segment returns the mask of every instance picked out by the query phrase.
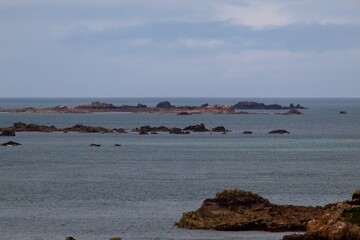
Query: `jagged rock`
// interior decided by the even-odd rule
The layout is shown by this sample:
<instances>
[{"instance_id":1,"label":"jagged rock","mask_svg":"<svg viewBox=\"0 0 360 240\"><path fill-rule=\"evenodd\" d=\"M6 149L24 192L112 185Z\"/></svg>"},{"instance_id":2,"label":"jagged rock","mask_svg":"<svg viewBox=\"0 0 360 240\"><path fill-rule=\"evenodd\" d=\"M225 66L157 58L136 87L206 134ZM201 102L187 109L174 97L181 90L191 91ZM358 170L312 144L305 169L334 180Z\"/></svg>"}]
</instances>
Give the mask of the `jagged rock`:
<instances>
[{"instance_id":1,"label":"jagged rock","mask_svg":"<svg viewBox=\"0 0 360 240\"><path fill-rule=\"evenodd\" d=\"M97 126L99 127L88 126L80 124L77 124L71 127L65 128L62 130L66 131L75 132L92 133L108 133L112 132L111 130L103 127Z\"/></svg>"},{"instance_id":2,"label":"jagged rock","mask_svg":"<svg viewBox=\"0 0 360 240\"><path fill-rule=\"evenodd\" d=\"M107 103L97 101L93 102L89 104L80 105L74 108L88 108L92 109L103 108L115 108L115 106L113 104Z\"/></svg>"},{"instance_id":3,"label":"jagged rock","mask_svg":"<svg viewBox=\"0 0 360 240\"><path fill-rule=\"evenodd\" d=\"M170 129L164 126L154 127L152 127L148 125L145 126L141 126L140 128L136 128L132 131L138 132L142 132L146 131L147 132L168 132L169 130Z\"/></svg>"},{"instance_id":4,"label":"jagged rock","mask_svg":"<svg viewBox=\"0 0 360 240\"><path fill-rule=\"evenodd\" d=\"M330 240L355 240L360 239L360 205L353 202L358 198L357 194L360 191L356 191L355 196L351 201L346 201L331 205L322 216L313 219L308 222L306 232L304 235L294 235L284 236L283 240L305 240L309 239Z\"/></svg>"},{"instance_id":5,"label":"jagged rock","mask_svg":"<svg viewBox=\"0 0 360 240\"><path fill-rule=\"evenodd\" d=\"M96 144L92 143L91 142L90 147L100 147L102 145L100 144Z\"/></svg>"},{"instance_id":6,"label":"jagged rock","mask_svg":"<svg viewBox=\"0 0 360 240\"><path fill-rule=\"evenodd\" d=\"M243 131L242 134L246 134L249 135L256 134L252 131Z\"/></svg>"},{"instance_id":7,"label":"jagged rock","mask_svg":"<svg viewBox=\"0 0 360 240\"><path fill-rule=\"evenodd\" d=\"M360 190L356 190L353 194L352 197L351 204L356 205L360 205Z\"/></svg>"},{"instance_id":8,"label":"jagged rock","mask_svg":"<svg viewBox=\"0 0 360 240\"><path fill-rule=\"evenodd\" d=\"M278 104L271 104L267 105L267 104L249 101L241 101L232 106L232 108L237 109L253 109L257 110L259 109L272 110L291 109L306 109L306 108L298 104L295 106L292 104L291 103L288 107L286 106L282 106Z\"/></svg>"},{"instance_id":9,"label":"jagged rock","mask_svg":"<svg viewBox=\"0 0 360 240\"><path fill-rule=\"evenodd\" d=\"M27 124L20 122L15 122L12 127L7 128L8 130L18 132L51 132L58 131L58 129L54 126L48 126L32 124Z\"/></svg>"},{"instance_id":10,"label":"jagged rock","mask_svg":"<svg viewBox=\"0 0 360 240\"><path fill-rule=\"evenodd\" d=\"M127 133L126 129L120 128L116 128L112 129L114 131L112 132L119 133Z\"/></svg>"},{"instance_id":11,"label":"jagged rock","mask_svg":"<svg viewBox=\"0 0 360 240\"><path fill-rule=\"evenodd\" d=\"M308 220L321 216L325 212L326 208L320 207L310 207L287 205L278 205L270 203L269 200L250 192L236 189L234 190L224 190L223 192L217 193L215 198L211 199L206 199L198 210L184 213L181 219L175 225L182 228L199 229L210 229L226 231L257 230L274 231L304 231Z\"/></svg>"},{"instance_id":12,"label":"jagged rock","mask_svg":"<svg viewBox=\"0 0 360 240\"><path fill-rule=\"evenodd\" d=\"M225 131L225 134L228 130L223 126L218 126L212 129L213 132L223 132L224 133Z\"/></svg>"},{"instance_id":13,"label":"jagged rock","mask_svg":"<svg viewBox=\"0 0 360 240\"><path fill-rule=\"evenodd\" d=\"M3 130L0 134L0 136L4 136L8 137L11 136L15 136L16 135L15 131L11 130Z\"/></svg>"},{"instance_id":14,"label":"jagged rock","mask_svg":"<svg viewBox=\"0 0 360 240\"><path fill-rule=\"evenodd\" d=\"M177 128L176 127L169 129L169 133L172 134L189 134L191 133L187 131L183 131L181 128Z\"/></svg>"},{"instance_id":15,"label":"jagged rock","mask_svg":"<svg viewBox=\"0 0 360 240\"><path fill-rule=\"evenodd\" d=\"M206 103L204 104L203 104L199 107L204 108L211 106L207 103Z\"/></svg>"},{"instance_id":16,"label":"jagged rock","mask_svg":"<svg viewBox=\"0 0 360 240\"><path fill-rule=\"evenodd\" d=\"M5 143L0 144L2 145L0 146L19 146L22 144L13 141L9 141Z\"/></svg>"},{"instance_id":17,"label":"jagged rock","mask_svg":"<svg viewBox=\"0 0 360 240\"><path fill-rule=\"evenodd\" d=\"M360 190L356 190L353 194L352 196L352 200L360 200Z\"/></svg>"},{"instance_id":18,"label":"jagged rock","mask_svg":"<svg viewBox=\"0 0 360 240\"><path fill-rule=\"evenodd\" d=\"M273 130L268 133L269 134L289 134L291 133L286 130L280 129L277 130Z\"/></svg>"},{"instance_id":19,"label":"jagged rock","mask_svg":"<svg viewBox=\"0 0 360 240\"><path fill-rule=\"evenodd\" d=\"M205 123L202 123L198 125L191 125L187 127L186 127L183 129L187 131L200 132L209 132L209 129L206 128L204 124Z\"/></svg>"},{"instance_id":20,"label":"jagged rock","mask_svg":"<svg viewBox=\"0 0 360 240\"><path fill-rule=\"evenodd\" d=\"M156 108L172 108L176 106L171 105L171 103L169 101L165 101L158 103L156 106Z\"/></svg>"}]
</instances>

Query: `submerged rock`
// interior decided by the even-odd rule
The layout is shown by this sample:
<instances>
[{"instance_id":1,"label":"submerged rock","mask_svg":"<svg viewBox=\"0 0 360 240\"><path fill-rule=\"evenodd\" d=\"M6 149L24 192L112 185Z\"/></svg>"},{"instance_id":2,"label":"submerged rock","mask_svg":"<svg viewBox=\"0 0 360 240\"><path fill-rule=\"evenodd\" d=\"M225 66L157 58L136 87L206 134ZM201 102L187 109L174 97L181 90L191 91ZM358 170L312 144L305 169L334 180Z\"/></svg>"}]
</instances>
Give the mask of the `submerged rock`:
<instances>
[{"instance_id":1,"label":"submerged rock","mask_svg":"<svg viewBox=\"0 0 360 240\"><path fill-rule=\"evenodd\" d=\"M13 141L9 141L5 143L0 144L2 145L0 146L19 146L22 144Z\"/></svg>"},{"instance_id":2,"label":"submerged rock","mask_svg":"<svg viewBox=\"0 0 360 240\"><path fill-rule=\"evenodd\" d=\"M326 208L322 207L310 207L287 205L278 205L270 203L269 200L262 197L256 194L238 189L232 190L225 190L216 194L216 197L212 199L206 199L198 210L190 212L185 212L181 218L175 225L182 228L199 229L210 229L226 231L259 230L270 231L304 231L308 221L324 214Z\"/></svg>"},{"instance_id":3,"label":"submerged rock","mask_svg":"<svg viewBox=\"0 0 360 240\"><path fill-rule=\"evenodd\" d=\"M115 143L114 146L117 147L121 147L123 145Z\"/></svg>"}]
</instances>

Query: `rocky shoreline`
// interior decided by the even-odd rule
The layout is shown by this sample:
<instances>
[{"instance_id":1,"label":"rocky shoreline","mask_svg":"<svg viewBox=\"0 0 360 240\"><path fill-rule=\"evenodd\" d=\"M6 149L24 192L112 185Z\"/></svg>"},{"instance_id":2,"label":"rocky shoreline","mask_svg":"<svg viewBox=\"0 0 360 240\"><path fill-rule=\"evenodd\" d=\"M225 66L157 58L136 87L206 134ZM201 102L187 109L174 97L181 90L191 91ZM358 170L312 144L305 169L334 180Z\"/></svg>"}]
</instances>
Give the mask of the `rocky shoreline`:
<instances>
[{"instance_id":1,"label":"rocky shoreline","mask_svg":"<svg viewBox=\"0 0 360 240\"><path fill-rule=\"evenodd\" d=\"M77 124L70 127L58 128L53 125L49 126L46 125L28 124L21 122L15 122L12 126L0 128L0 136L7 137L11 137L16 135L16 132L41 132L45 133L56 132L62 132L66 133L68 132L91 133L122 133L135 132L141 134L156 134L160 132L172 134L190 134L190 132L217 132L224 133L231 132L231 130L227 129L223 126L216 126L210 129L207 128L204 123L197 124L188 126L184 128L174 127L158 126L160 127L152 127L148 125L135 128L130 130L123 128L107 128L99 126L89 126L81 124ZM275 130L271 130L268 134L290 134L290 132L286 130L280 129ZM254 132L250 131L244 131L243 134L254 134Z\"/></svg>"},{"instance_id":2,"label":"rocky shoreline","mask_svg":"<svg viewBox=\"0 0 360 240\"><path fill-rule=\"evenodd\" d=\"M207 114L254 114L256 113L242 112L236 112L236 109L259 110L259 109L266 110L286 110L307 109L299 104L295 105L291 103L289 106L283 106L276 104L267 105L263 103L241 101L231 106L222 104L218 104L210 105L206 103L199 106L174 106L168 101L159 102L154 108L140 103L136 105L126 105L116 106L110 103L96 101L94 102L73 107L68 107L63 105L47 108L37 108L29 107L21 109L10 109L0 110L0 112L19 113L83 113L106 112L119 112L142 113L161 113L159 114L173 113L178 115ZM291 115L289 114L283 113L286 115Z\"/></svg>"},{"instance_id":3,"label":"rocky shoreline","mask_svg":"<svg viewBox=\"0 0 360 240\"><path fill-rule=\"evenodd\" d=\"M329 205L313 207L271 204L269 200L256 194L238 189L232 190L225 190L216 194L215 198L204 200L200 208L194 211L184 213L179 221L174 224L178 227L192 229L210 229L224 231L241 231L258 230L274 232L303 231L305 235L296 234L284 236L283 240L351 240L360 239L360 190L355 192L351 200Z\"/></svg>"}]
</instances>

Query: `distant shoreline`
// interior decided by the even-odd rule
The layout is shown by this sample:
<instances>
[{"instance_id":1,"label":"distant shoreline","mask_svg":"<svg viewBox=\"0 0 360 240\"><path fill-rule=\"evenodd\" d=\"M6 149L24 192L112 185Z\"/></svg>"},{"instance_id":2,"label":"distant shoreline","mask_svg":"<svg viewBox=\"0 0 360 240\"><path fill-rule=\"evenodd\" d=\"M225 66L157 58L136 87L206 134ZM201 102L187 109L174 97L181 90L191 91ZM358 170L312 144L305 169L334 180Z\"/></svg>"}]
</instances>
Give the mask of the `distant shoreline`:
<instances>
[{"instance_id":1,"label":"distant shoreline","mask_svg":"<svg viewBox=\"0 0 360 240\"><path fill-rule=\"evenodd\" d=\"M167 113L174 113L180 115L202 114L206 113L215 114L249 114L246 112L236 112L237 109L244 110L288 110L307 109L299 104L295 105L291 102L289 106L284 106L277 104L267 104L250 101L242 101L230 106L231 105L219 104L211 104L205 103L200 106L174 106L168 101L159 102L155 107L148 107L147 105L139 103L136 105L126 105L116 106L110 103L96 101L88 104L84 104L73 107L69 107L65 105L60 105L48 108L36 108L32 107L20 108L13 108L0 110L0 112L19 113L84 113L107 112L118 112L141 113L158 113L162 114Z\"/></svg>"}]
</instances>

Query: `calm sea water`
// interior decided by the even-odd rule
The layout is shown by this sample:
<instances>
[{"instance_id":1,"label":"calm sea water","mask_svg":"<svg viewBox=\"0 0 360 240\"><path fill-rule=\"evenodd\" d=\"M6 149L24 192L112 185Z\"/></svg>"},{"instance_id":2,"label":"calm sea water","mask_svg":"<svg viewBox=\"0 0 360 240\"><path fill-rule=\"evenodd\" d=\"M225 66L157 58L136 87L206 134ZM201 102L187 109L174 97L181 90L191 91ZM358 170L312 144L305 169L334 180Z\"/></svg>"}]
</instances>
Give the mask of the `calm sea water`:
<instances>
[{"instance_id":1,"label":"calm sea water","mask_svg":"<svg viewBox=\"0 0 360 240\"><path fill-rule=\"evenodd\" d=\"M199 231L179 229L172 225L181 217L182 212L197 209L203 200L226 188L239 188L255 192L275 203L286 204L319 205L349 199L353 191L360 188L360 99L244 99L288 105L292 102L311 108L299 116L287 116L275 115L273 111L255 115L215 115L211 114L184 116L165 114L100 113L90 114L0 114L0 127L6 127L18 121L64 127L79 123L96 126L132 128L144 125L180 127L203 122L209 128L222 125L233 131L227 134L194 133L185 136L164 134L143 136L133 133L121 134L39 133L19 133L13 138L0 137L0 142L11 140L23 143L21 147L0 147L0 225L1 239L63 239L69 234L80 240L107 239L112 236L120 236L124 239L280 239L284 233ZM142 103L152 106L164 99L145 98L85 99L0 99L0 108L29 107L48 107L58 105L72 106L97 100L113 103L117 105ZM176 105L199 105L205 103L233 104L243 99L174 98L169 100ZM267 135L268 131L279 128L286 129L292 133L285 136ZM240 134L245 130L251 130L257 133L251 136ZM101 148L89 148L90 143L102 144ZM338 115L339 110L346 110L349 115ZM120 143L123 147L113 147L114 143Z\"/></svg>"}]
</instances>

